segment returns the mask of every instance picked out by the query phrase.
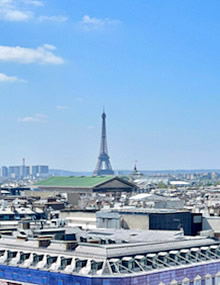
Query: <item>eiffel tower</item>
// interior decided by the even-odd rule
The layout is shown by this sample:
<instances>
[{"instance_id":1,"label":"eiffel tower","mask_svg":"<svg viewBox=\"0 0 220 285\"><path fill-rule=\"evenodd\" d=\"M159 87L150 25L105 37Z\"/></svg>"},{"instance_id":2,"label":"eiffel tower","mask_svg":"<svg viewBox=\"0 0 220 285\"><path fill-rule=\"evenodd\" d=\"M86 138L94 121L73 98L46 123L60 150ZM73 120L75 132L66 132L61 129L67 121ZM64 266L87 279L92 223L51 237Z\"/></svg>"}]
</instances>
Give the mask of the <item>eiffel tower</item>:
<instances>
[{"instance_id":1,"label":"eiffel tower","mask_svg":"<svg viewBox=\"0 0 220 285\"><path fill-rule=\"evenodd\" d=\"M109 156L108 153L107 145L106 126L106 116L105 111L103 111L102 116L102 125L101 142L100 153L98 159L98 160L95 171L94 170L93 175L97 176L106 175L114 175L114 171L112 169Z\"/></svg>"}]
</instances>

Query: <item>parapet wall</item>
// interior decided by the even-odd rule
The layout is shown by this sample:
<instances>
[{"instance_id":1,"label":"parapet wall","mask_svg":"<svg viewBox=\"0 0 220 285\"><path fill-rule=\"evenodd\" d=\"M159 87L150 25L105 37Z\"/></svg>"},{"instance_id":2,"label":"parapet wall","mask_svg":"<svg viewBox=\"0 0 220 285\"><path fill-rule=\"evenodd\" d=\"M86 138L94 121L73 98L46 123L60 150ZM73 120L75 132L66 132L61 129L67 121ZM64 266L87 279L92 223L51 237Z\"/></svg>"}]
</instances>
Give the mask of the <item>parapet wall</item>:
<instances>
[{"instance_id":1,"label":"parapet wall","mask_svg":"<svg viewBox=\"0 0 220 285\"><path fill-rule=\"evenodd\" d=\"M190 266L176 269L172 269L161 270L157 272L153 272L142 275L134 275L130 277L116 277L118 278L110 277L93 277L91 276L85 277L69 274L65 274L54 272L45 271L30 269L15 267L4 265L0 265L0 281L9 280L12 282L21 282L25 284L37 284L41 285L45 284L52 285L135 285L157 285L182 284L186 280L192 284L193 284L194 280L201 280L201 283L204 284L202 281L211 277L213 282L217 276L220 276L220 260L215 262L203 264L204 265ZM210 284L219 284L214 282Z\"/></svg>"}]
</instances>

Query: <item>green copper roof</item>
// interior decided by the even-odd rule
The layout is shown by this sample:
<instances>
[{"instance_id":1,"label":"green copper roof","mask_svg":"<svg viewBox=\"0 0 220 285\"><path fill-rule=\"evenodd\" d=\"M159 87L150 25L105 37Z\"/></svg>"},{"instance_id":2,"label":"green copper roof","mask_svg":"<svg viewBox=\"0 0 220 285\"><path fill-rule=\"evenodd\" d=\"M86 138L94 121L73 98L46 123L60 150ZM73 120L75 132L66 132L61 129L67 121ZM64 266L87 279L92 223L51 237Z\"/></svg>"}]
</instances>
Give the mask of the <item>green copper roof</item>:
<instances>
[{"instance_id":1,"label":"green copper roof","mask_svg":"<svg viewBox=\"0 0 220 285\"><path fill-rule=\"evenodd\" d=\"M37 183L38 186L42 186L61 187L94 187L109 180L110 180L116 176L93 176L89 177L85 176L81 176L59 177L54 176L42 181Z\"/></svg>"}]
</instances>

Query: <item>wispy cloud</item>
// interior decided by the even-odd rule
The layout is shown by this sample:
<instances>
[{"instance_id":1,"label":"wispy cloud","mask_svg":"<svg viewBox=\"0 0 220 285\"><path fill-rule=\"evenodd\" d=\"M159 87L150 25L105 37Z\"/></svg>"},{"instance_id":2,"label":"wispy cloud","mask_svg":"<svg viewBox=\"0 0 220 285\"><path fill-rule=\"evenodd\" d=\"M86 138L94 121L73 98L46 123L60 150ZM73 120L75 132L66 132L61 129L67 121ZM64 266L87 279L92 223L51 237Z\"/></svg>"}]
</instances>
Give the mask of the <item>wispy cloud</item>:
<instances>
[{"instance_id":1,"label":"wispy cloud","mask_svg":"<svg viewBox=\"0 0 220 285\"><path fill-rule=\"evenodd\" d=\"M39 7L44 6L44 3L40 1L36 0L21 0L25 3L23 4L31 5Z\"/></svg>"},{"instance_id":2,"label":"wispy cloud","mask_svg":"<svg viewBox=\"0 0 220 285\"><path fill-rule=\"evenodd\" d=\"M69 108L67 106L61 105L57 105L56 108L58 110L67 110Z\"/></svg>"},{"instance_id":3,"label":"wispy cloud","mask_svg":"<svg viewBox=\"0 0 220 285\"><path fill-rule=\"evenodd\" d=\"M25 82L25 81L14 76L9 76L3 73L0 73L0 82L7 82L11 83L16 82Z\"/></svg>"},{"instance_id":4,"label":"wispy cloud","mask_svg":"<svg viewBox=\"0 0 220 285\"><path fill-rule=\"evenodd\" d=\"M37 49L31 48L26 48L18 46L13 47L9 46L0 46L0 61L7 62L15 62L27 64L30 63L51 64L60 64L64 63L64 61L62 57L60 57L56 56L53 52L56 48L55 46L47 44L44 45L36 48Z\"/></svg>"},{"instance_id":5,"label":"wispy cloud","mask_svg":"<svg viewBox=\"0 0 220 285\"><path fill-rule=\"evenodd\" d=\"M17 121L23 123L46 123L48 118L48 116L44 114L36 113L38 114L36 114L32 116L19 117Z\"/></svg>"},{"instance_id":6,"label":"wispy cloud","mask_svg":"<svg viewBox=\"0 0 220 285\"><path fill-rule=\"evenodd\" d=\"M39 18L38 16L38 21L41 22L47 21L48 22L56 22L58 23L65 22L69 19L67 17L63 16L40 16Z\"/></svg>"},{"instance_id":7,"label":"wispy cloud","mask_svg":"<svg viewBox=\"0 0 220 285\"><path fill-rule=\"evenodd\" d=\"M35 19L41 22L45 21L58 22L63 22L67 20L67 17L54 15L50 16L44 15L46 16L37 16L35 12L37 11L36 9L41 7L45 5L44 4L43 2L39 0L0 0L0 20L15 22L30 21L28 20Z\"/></svg>"},{"instance_id":8,"label":"wispy cloud","mask_svg":"<svg viewBox=\"0 0 220 285\"><path fill-rule=\"evenodd\" d=\"M12 0L0 0L0 19L7 21L15 21L17 22L22 21L26 21L32 18L33 18L33 14L31 10L27 9L26 4L25 6L23 1L16 0L18 1Z\"/></svg>"},{"instance_id":9,"label":"wispy cloud","mask_svg":"<svg viewBox=\"0 0 220 285\"><path fill-rule=\"evenodd\" d=\"M121 23L120 22L119 20L112 20L107 18L103 19L94 17L91 17L87 15L85 15L80 22L80 26L83 30L87 31L98 30L102 30L107 26L113 25L117 25Z\"/></svg>"}]
</instances>

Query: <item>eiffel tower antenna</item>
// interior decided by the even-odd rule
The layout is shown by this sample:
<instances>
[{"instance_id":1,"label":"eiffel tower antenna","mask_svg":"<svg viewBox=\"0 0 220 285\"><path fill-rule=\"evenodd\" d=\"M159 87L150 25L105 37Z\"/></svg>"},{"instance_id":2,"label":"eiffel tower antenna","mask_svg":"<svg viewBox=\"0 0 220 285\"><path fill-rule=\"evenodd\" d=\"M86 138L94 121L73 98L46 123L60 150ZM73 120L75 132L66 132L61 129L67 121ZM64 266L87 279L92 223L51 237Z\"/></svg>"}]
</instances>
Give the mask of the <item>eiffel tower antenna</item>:
<instances>
[{"instance_id":1,"label":"eiffel tower antenna","mask_svg":"<svg viewBox=\"0 0 220 285\"><path fill-rule=\"evenodd\" d=\"M102 175L114 175L114 171L112 169L109 156L108 153L107 144L106 125L106 116L105 111L103 106L102 121L102 125L101 140L100 153L98 159L98 160L95 171L94 170L93 175L101 176Z\"/></svg>"}]
</instances>

